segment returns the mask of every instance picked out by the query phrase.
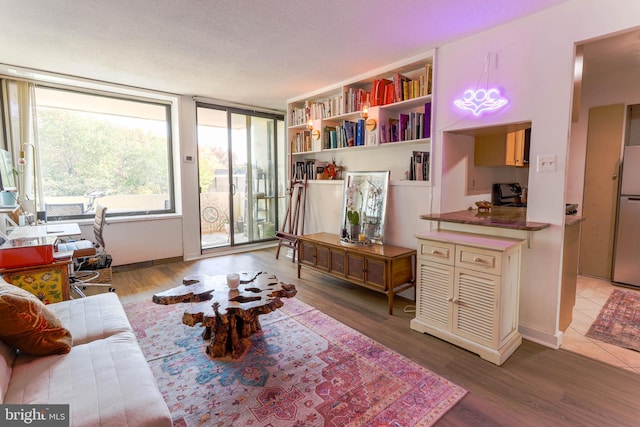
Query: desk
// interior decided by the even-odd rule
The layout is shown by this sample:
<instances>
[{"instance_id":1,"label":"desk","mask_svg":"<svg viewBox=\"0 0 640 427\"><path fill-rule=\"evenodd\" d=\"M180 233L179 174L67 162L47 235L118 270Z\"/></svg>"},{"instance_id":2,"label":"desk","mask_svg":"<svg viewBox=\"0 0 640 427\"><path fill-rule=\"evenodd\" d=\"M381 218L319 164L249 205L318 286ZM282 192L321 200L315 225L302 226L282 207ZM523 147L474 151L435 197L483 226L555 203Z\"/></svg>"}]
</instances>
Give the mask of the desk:
<instances>
[{"instance_id":1,"label":"desk","mask_svg":"<svg viewBox=\"0 0 640 427\"><path fill-rule=\"evenodd\" d=\"M51 261L51 252L41 251L48 254L38 261L31 265L22 265L18 267L9 267L0 269L0 273L4 276L5 281L28 291L32 293L45 303L52 303L70 299L69 267L71 263L72 250L64 253L55 253L55 260ZM34 249L33 256L39 255L36 246L43 248L49 245L53 246L56 238L61 236L80 235L80 229L77 223L68 224L57 224L17 227L9 234L9 241L5 243L0 251L5 250L9 251L13 249ZM53 250L49 246L48 251ZM27 257L32 260L31 256Z\"/></svg>"},{"instance_id":2,"label":"desk","mask_svg":"<svg viewBox=\"0 0 640 427\"><path fill-rule=\"evenodd\" d=\"M17 227L13 229L9 235L9 240L25 239L29 239L47 237L56 237L80 235L81 233L78 223L64 223L62 224L51 224Z\"/></svg>"}]
</instances>

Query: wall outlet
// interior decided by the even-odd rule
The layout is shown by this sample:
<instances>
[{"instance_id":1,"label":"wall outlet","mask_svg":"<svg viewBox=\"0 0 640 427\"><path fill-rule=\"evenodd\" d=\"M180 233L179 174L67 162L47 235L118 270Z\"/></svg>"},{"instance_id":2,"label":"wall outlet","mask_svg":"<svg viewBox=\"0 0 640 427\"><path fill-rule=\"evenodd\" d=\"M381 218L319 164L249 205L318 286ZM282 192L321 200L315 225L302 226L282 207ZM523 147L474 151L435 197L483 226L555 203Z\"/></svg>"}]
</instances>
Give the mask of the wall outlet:
<instances>
[{"instance_id":1,"label":"wall outlet","mask_svg":"<svg viewBox=\"0 0 640 427\"><path fill-rule=\"evenodd\" d=\"M557 172L557 155L548 154L546 155L537 155L537 172Z\"/></svg>"}]
</instances>

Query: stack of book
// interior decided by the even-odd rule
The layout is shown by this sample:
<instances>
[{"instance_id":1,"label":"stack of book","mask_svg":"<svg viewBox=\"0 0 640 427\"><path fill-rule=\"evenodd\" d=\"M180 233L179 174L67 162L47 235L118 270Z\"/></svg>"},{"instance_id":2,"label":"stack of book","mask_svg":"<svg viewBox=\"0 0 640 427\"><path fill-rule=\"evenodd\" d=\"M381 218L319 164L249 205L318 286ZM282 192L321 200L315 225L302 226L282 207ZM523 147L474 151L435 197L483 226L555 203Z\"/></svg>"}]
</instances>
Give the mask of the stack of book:
<instances>
[{"instance_id":1,"label":"stack of book","mask_svg":"<svg viewBox=\"0 0 640 427\"><path fill-rule=\"evenodd\" d=\"M429 181L429 163L430 153L425 151L413 151L410 161L409 176L409 180L420 181Z\"/></svg>"},{"instance_id":2,"label":"stack of book","mask_svg":"<svg viewBox=\"0 0 640 427\"><path fill-rule=\"evenodd\" d=\"M294 153L304 152L308 151L312 151L311 135L310 131L303 131L301 132L297 132L294 136L291 142L291 152Z\"/></svg>"},{"instance_id":3,"label":"stack of book","mask_svg":"<svg viewBox=\"0 0 640 427\"><path fill-rule=\"evenodd\" d=\"M381 143L397 142L402 141L407 141L426 138L430 138L431 118L431 103L425 103L424 112L414 112L400 113L395 117L388 118L386 123L381 123Z\"/></svg>"},{"instance_id":4,"label":"stack of book","mask_svg":"<svg viewBox=\"0 0 640 427\"><path fill-rule=\"evenodd\" d=\"M360 111L364 102L370 102L370 92L365 90L361 88L348 88L345 94L345 113L351 113Z\"/></svg>"}]
</instances>

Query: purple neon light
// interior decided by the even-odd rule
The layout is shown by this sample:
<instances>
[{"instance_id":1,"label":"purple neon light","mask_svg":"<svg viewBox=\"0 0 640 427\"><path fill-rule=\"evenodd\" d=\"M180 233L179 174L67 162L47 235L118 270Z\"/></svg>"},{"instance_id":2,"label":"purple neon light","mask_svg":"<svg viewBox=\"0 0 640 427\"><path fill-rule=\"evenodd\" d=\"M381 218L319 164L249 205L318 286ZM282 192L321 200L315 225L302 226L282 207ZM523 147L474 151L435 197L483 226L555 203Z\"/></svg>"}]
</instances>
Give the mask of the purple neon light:
<instances>
[{"instance_id":1,"label":"purple neon light","mask_svg":"<svg viewBox=\"0 0 640 427\"><path fill-rule=\"evenodd\" d=\"M480 89L476 90L470 89L464 92L462 99L455 100L454 103L459 109L471 111L476 116L486 111L494 111L504 107L509 103L508 99L501 96L499 90L495 88L489 89Z\"/></svg>"}]
</instances>

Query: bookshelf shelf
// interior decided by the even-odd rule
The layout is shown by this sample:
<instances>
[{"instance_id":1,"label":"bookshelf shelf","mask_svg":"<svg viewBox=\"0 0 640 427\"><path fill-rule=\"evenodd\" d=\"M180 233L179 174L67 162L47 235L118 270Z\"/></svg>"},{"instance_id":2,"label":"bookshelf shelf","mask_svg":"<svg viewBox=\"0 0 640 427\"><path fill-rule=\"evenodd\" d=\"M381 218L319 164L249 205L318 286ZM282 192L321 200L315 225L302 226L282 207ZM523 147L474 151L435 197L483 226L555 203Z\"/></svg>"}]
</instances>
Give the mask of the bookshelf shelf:
<instances>
[{"instance_id":1,"label":"bookshelf shelf","mask_svg":"<svg viewBox=\"0 0 640 427\"><path fill-rule=\"evenodd\" d=\"M287 129L289 142L290 176L300 178L299 173L307 174L307 179L312 180L321 172L318 168L333 163L345 170L391 170L391 180L420 179L428 182L430 175L430 155L432 126L433 78L435 51L430 51L422 55L410 58L313 92L288 100ZM376 126L365 126L365 118L360 116L363 103L369 103L368 119ZM414 163L420 164L421 171L417 171ZM313 128L308 128L308 121L312 120ZM374 153L381 150L384 155ZM397 150L390 154L389 149Z\"/></svg>"}]
</instances>

